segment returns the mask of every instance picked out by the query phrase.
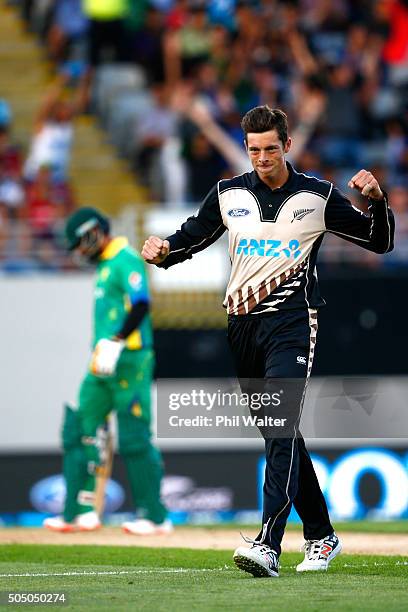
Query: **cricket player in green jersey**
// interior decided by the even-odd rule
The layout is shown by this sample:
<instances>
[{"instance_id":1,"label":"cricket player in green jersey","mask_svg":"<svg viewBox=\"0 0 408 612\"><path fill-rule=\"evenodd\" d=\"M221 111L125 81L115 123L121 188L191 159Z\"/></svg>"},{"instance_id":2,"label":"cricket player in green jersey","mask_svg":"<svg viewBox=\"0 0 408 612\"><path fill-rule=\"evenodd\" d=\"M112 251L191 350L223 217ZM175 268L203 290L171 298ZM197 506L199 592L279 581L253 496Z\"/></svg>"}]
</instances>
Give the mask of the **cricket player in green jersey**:
<instances>
[{"instance_id":1,"label":"cricket player in green jersey","mask_svg":"<svg viewBox=\"0 0 408 612\"><path fill-rule=\"evenodd\" d=\"M102 462L106 418L112 410L116 412L118 428L118 447L126 466L134 503L141 517L123 524L124 531L138 535L165 534L172 530L171 522L166 518L166 510L160 498L160 486L162 474L162 463L160 453L151 443L150 422L151 418L150 391L154 365L153 338L149 307L149 296L147 278L142 258L128 243L125 237L111 237L109 220L97 209L86 207L79 209L67 219L65 233L69 249L96 266L93 351L88 371L80 386L77 410L66 405L62 436L64 455L63 466L67 492L63 516L47 518L43 525L56 531L94 530L100 526L100 520L95 508L95 479Z\"/></svg>"}]
</instances>

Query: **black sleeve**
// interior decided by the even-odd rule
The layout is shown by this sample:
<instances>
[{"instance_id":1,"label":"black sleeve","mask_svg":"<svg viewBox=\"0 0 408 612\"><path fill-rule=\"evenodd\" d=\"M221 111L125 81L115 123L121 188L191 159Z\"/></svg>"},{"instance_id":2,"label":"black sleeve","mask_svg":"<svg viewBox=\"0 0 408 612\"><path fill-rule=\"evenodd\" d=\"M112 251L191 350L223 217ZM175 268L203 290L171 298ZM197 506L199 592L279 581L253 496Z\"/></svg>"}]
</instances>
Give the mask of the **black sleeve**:
<instances>
[{"instance_id":1,"label":"black sleeve","mask_svg":"<svg viewBox=\"0 0 408 612\"><path fill-rule=\"evenodd\" d=\"M120 330L116 335L115 338L120 339L126 339L133 331L139 327L144 317L147 313L149 309L149 305L147 301L139 301L133 304Z\"/></svg>"},{"instance_id":2,"label":"black sleeve","mask_svg":"<svg viewBox=\"0 0 408 612\"><path fill-rule=\"evenodd\" d=\"M369 214L367 215L352 206L351 202L337 189L333 188L328 200L325 211L325 220L326 230L344 239L376 253L386 253L392 251L394 246L394 233L395 227L394 216L388 205L387 195L381 200L375 200L369 199Z\"/></svg>"},{"instance_id":3,"label":"black sleeve","mask_svg":"<svg viewBox=\"0 0 408 612\"><path fill-rule=\"evenodd\" d=\"M218 194L218 188L216 184L206 196L197 214L187 219L176 233L166 238L170 244L170 253L163 263L157 265L166 269L176 264L192 258L192 255L206 248L213 243L223 234L226 229L223 223L219 205Z\"/></svg>"}]
</instances>

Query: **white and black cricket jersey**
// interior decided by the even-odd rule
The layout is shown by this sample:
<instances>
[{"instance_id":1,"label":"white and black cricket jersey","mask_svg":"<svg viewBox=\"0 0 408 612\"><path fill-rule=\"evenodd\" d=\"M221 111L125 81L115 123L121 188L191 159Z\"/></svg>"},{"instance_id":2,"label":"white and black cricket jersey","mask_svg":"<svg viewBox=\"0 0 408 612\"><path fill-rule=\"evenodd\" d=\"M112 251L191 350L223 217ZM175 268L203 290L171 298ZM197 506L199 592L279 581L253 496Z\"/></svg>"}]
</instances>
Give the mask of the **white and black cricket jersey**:
<instances>
[{"instance_id":1,"label":"white and black cricket jersey","mask_svg":"<svg viewBox=\"0 0 408 612\"><path fill-rule=\"evenodd\" d=\"M280 310L304 307L316 308L324 304L318 288L316 265L317 254L325 233L330 232L375 253L389 252L393 249L394 219L385 197L382 201L370 200L369 215L363 214L329 182L296 172L288 162L289 178L283 186L273 190L260 180L255 171L218 182L205 198L197 214L186 221L176 233L168 237L171 253L160 266L166 268L190 258L217 240L225 231L229 230L229 254L231 262L231 272L224 303L229 315L260 315Z\"/></svg>"}]
</instances>

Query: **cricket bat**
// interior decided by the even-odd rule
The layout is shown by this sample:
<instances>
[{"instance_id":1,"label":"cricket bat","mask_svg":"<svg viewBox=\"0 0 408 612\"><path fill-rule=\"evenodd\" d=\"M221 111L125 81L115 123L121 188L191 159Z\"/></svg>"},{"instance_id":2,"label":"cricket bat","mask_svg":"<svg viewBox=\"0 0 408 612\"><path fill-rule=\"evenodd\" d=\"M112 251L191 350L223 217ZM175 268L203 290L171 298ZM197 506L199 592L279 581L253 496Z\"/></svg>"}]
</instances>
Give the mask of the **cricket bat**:
<instances>
[{"instance_id":1,"label":"cricket bat","mask_svg":"<svg viewBox=\"0 0 408 612\"><path fill-rule=\"evenodd\" d=\"M100 518L102 517L105 505L105 496L106 486L112 472L114 451L113 444L113 437L108 416L104 427L98 434L98 438L100 435L100 455L102 462L97 468L95 495L95 510Z\"/></svg>"}]
</instances>

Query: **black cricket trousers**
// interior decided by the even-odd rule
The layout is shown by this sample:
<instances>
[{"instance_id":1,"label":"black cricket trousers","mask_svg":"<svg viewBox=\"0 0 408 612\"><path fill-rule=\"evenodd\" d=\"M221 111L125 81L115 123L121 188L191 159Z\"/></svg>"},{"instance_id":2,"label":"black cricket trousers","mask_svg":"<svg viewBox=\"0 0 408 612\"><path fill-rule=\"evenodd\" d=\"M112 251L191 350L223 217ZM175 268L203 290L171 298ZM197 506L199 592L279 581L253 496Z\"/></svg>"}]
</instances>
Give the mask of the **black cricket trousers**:
<instances>
[{"instance_id":1,"label":"black cricket trousers","mask_svg":"<svg viewBox=\"0 0 408 612\"><path fill-rule=\"evenodd\" d=\"M269 390L278 389L282 392L278 416L288 415L288 427L278 434L259 428L265 440L266 465L263 492L263 527L256 540L268 545L280 554L283 535L289 513L293 504L303 523L304 537L308 540L322 539L334 531L330 521L326 503L318 482L310 457L298 428L307 383L312 366L317 329L317 310L301 309L281 311L266 315L246 315L230 316L228 322L228 337L242 391L247 392L248 388L259 389L259 383ZM277 416L276 409L270 408L271 414ZM258 384L251 385L250 380L255 380ZM263 414L268 414L268 407Z\"/></svg>"}]
</instances>

